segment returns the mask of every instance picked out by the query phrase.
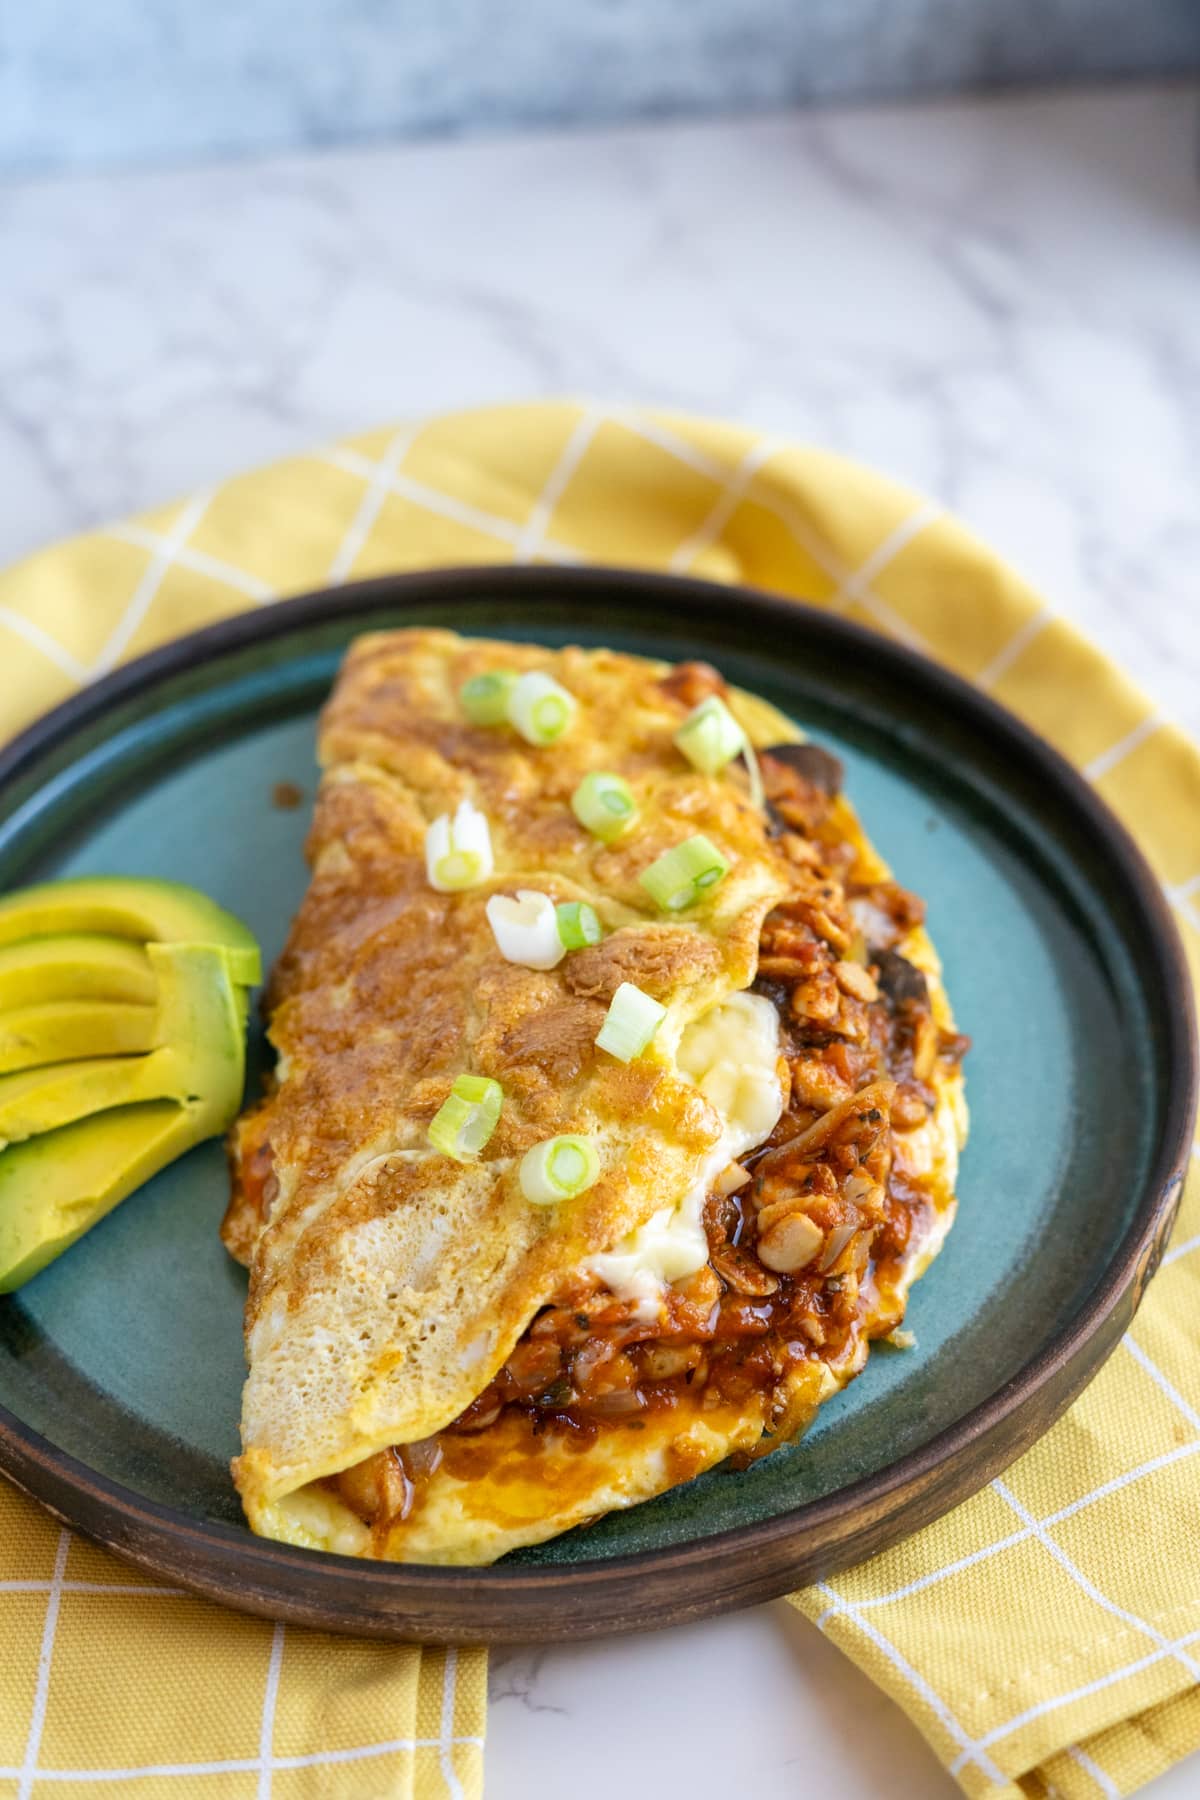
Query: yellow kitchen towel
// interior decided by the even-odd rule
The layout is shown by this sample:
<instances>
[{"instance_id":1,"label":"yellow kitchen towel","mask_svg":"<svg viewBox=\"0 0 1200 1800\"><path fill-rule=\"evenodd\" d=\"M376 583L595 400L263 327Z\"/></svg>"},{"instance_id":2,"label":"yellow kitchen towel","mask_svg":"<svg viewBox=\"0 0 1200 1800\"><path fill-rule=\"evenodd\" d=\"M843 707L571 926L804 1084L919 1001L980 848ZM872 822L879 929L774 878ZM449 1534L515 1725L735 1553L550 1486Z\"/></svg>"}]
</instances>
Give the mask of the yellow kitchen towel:
<instances>
[{"instance_id":1,"label":"yellow kitchen towel","mask_svg":"<svg viewBox=\"0 0 1200 1800\"><path fill-rule=\"evenodd\" d=\"M345 1639L243 1616L152 1581L60 1526L0 1478L0 1796L13 1800L130 1795L140 1800L449 1800L480 1800L486 1692L486 1652L430 1650Z\"/></svg>"},{"instance_id":2,"label":"yellow kitchen towel","mask_svg":"<svg viewBox=\"0 0 1200 1800\"><path fill-rule=\"evenodd\" d=\"M721 424L570 402L485 409L379 431L228 481L214 490L39 554L0 577L4 680L0 725L7 732L121 661L185 631L292 592L399 569L496 561L635 564L757 584L828 607L925 651L1006 703L1081 766L1138 837L1175 907L1194 970L1200 970L1200 756L1116 671L965 530L904 488L832 455ZM907 1710L969 1794L1057 1796L1070 1800L1127 1793L1200 1744L1200 1184L1191 1180L1173 1246L1130 1335L1070 1414L1000 1480L911 1541L794 1600ZM226 1615L200 1601L160 1593L7 1492L0 1499L0 1795L47 1796L124 1789L139 1795L355 1800L391 1795L479 1794L484 1659L339 1642Z\"/></svg>"}]
</instances>

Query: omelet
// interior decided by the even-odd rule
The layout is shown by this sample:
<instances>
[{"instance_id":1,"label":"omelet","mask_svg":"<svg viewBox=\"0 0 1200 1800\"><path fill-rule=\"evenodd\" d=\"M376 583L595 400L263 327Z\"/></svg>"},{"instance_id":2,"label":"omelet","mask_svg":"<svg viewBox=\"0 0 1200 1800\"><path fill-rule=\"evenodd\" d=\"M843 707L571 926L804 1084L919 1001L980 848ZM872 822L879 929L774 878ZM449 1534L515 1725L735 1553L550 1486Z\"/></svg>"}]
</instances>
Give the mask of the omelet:
<instances>
[{"instance_id":1,"label":"omelet","mask_svg":"<svg viewBox=\"0 0 1200 1800\"><path fill-rule=\"evenodd\" d=\"M241 1454L233 1471L252 1529L289 1543L388 1560L480 1564L661 1492L730 1457L743 1463L795 1438L821 1403L861 1369L871 1340L898 1331L909 1286L937 1251L954 1216L957 1155L966 1133L962 1051L919 900L893 882L843 795L840 764L762 700L730 688L709 666L404 630L362 637L351 647L319 727L321 783L307 849L313 876L264 1002L278 1061L268 1094L234 1128L225 1245L250 1268ZM506 694L532 677L562 699L553 742L532 741L516 708L484 724L462 698L484 680ZM545 918L587 916L592 928L536 958L497 924L497 896L535 900ZM465 1075L495 1098L488 1136L473 1148L438 1134ZM618 834L581 823L580 782L602 773L633 803ZM668 895L652 876L665 854L700 842L710 859L692 888ZM562 1140L587 1176L565 1194L539 1192L539 1157ZM611 1028L632 994L654 1027L631 1049ZM726 751L691 744L698 709L715 708ZM466 820L477 854L436 861Z\"/></svg>"}]
</instances>

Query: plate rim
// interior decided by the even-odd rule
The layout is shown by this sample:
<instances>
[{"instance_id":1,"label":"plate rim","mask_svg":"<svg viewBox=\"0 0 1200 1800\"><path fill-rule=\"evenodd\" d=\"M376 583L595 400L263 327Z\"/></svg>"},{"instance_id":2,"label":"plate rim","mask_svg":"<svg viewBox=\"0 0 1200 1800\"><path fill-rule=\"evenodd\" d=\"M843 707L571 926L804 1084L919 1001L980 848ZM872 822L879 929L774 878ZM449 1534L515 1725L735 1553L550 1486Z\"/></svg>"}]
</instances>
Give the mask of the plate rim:
<instances>
[{"instance_id":1,"label":"plate rim","mask_svg":"<svg viewBox=\"0 0 1200 1800\"><path fill-rule=\"evenodd\" d=\"M1141 986L1171 1000L1153 1016L1166 1038L1163 1125L1128 1228L1113 1248L1095 1289L1036 1355L980 1404L893 1464L775 1516L674 1545L579 1563L468 1567L378 1563L282 1545L220 1520L200 1520L115 1482L53 1445L0 1405L0 1471L65 1522L138 1566L240 1609L323 1629L428 1642L523 1642L655 1628L760 1601L859 1561L918 1529L974 1493L1050 1426L1116 1348L1160 1259L1176 1213L1194 1135L1199 1071L1193 989L1182 943L1164 894L1133 838L1089 782L1052 746L996 700L927 656L827 610L769 590L617 566L480 565L401 572L312 591L227 618L159 646L68 698L23 729L0 753L0 791L19 780L78 730L173 676L308 625L336 622L339 613L402 612L455 597L563 601L639 592L665 610L718 615L740 606L905 677L1011 752L1057 790L1119 880L1143 928Z\"/></svg>"}]
</instances>

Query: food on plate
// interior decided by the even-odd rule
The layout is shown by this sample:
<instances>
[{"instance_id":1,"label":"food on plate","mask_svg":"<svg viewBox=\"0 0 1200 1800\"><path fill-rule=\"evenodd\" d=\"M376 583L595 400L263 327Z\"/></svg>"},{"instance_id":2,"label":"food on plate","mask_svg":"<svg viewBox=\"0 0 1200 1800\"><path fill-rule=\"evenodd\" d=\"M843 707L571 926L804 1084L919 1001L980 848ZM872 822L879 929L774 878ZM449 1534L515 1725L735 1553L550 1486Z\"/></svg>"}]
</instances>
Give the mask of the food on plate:
<instances>
[{"instance_id":1,"label":"food on plate","mask_svg":"<svg viewBox=\"0 0 1200 1800\"><path fill-rule=\"evenodd\" d=\"M155 978L144 947L119 938L83 933L26 939L0 947L0 1011L67 1000L117 1002L152 1005L156 994Z\"/></svg>"},{"instance_id":2,"label":"food on plate","mask_svg":"<svg viewBox=\"0 0 1200 1800\"><path fill-rule=\"evenodd\" d=\"M246 926L205 894L184 884L149 878L94 876L64 879L31 886L0 897L0 946L51 939L66 934L98 934L144 946L152 942L210 944L224 949L234 982L251 987L261 978L261 959L257 941Z\"/></svg>"},{"instance_id":3,"label":"food on plate","mask_svg":"<svg viewBox=\"0 0 1200 1800\"><path fill-rule=\"evenodd\" d=\"M90 877L23 890L0 899L0 1292L12 1291L36 1274L135 1188L196 1143L226 1130L242 1100L248 984L259 978L258 946L245 927L203 895L172 883Z\"/></svg>"},{"instance_id":4,"label":"food on plate","mask_svg":"<svg viewBox=\"0 0 1200 1800\"><path fill-rule=\"evenodd\" d=\"M266 1098L236 1125L224 1242L250 1269L242 1452L233 1469L253 1529L289 1543L393 1560L480 1564L666 1490L729 1457L744 1463L790 1440L903 1318L908 1289L938 1249L953 1218L957 1154L966 1129L958 1037L917 899L894 882L843 796L841 765L773 708L696 662L675 667L606 650L548 649L414 629L364 637L352 646L319 727L322 779L308 846L313 878L265 997L278 1064Z\"/></svg>"}]
</instances>

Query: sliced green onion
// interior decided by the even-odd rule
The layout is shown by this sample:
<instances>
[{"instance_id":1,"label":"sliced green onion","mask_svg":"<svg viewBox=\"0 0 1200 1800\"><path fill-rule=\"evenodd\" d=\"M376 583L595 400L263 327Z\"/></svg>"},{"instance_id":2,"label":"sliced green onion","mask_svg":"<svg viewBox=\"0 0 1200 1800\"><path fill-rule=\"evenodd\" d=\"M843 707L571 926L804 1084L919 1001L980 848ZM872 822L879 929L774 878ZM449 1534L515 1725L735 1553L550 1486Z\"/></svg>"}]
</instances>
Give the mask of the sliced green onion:
<instances>
[{"instance_id":1,"label":"sliced green onion","mask_svg":"<svg viewBox=\"0 0 1200 1800\"><path fill-rule=\"evenodd\" d=\"M508 718L520 735L531 744L543 746L556 742L570 727L577 711L577 703L572 695L551 677L539 671L530 671L516 681L508 697Z\"/></svg>"},{"instance_id":2,"label":"sliced green onion","mask_svg":"<svg viewBox=\"0 0 1200 1800\"><path fill-rule=\"evenodd\" d=\"M534 1205L552 1205L576 1197L594 1185L600 1174L599 1157L591 1140L584 1136L565 1135L555 1137L535 1145L525 1154L520 1165L519 1180L524 1197Z\"/></svg>"},{"instance_id":3,"label":"sliced green onion","mask_svg":"<svg viewBox=\"0 0 1200 1800\"><path fill-rule=\"evenodd\" d=\"M740 754L745 760L752 804L761 811L764 805L764 792L757 755L741 725L718 696L710 696L699 704L675 734L675 743L696 768L707 774L715 774Z\"/></svg>"},{"instance_id":4,"label":"sliced green onion","mask_svg":"<svg viewBox=\"0 0 1200 1800\"><path fill-rule=\"evenodd\" d=\"M565 950L575 950L599 943L604 934L596 911L590 904L583 902L559 903L555 909L558 935Z\"/></svg>"},{"instance_id":5,"label":"sliced green onion","mask_svg":"<svg viewBox=\"0 0 1200 1800\"><path fill-rule=\"evenodd\" d=\"M703 773L713 775L744 750L746 741L743 729L720 698L712 694L698 705L675 734L674 742L692 764Z\"/></svg>"},{"instance_id":6,"label":"sliced green onion","mask_svg":"<svg viewBox=\"0 0 1200 1800\"><path fill-rule=\"evenodd\" d=\"M538 891L519 890L515 899L502 895L493 895L487 903L486 912L498 947L503 957L511 963L539 970L551 970L563 959L567 946L561 941L556 907L548 896Z\"/></svg>"},{"instance_id":7,"label":"sliced green onion","mask_svg":"<svg viewBox=\"0 0 1200 1800\"><path fill-rule=\"evenodd\" d=\"M657 858L638 878L641 885L662 910L679 911L689 906L722 880L729 870L729 864L711 842L702 835L696 835Z\"/></svg>"},{"instance_id":8,"label":"sliced green onion","mask_svg":"<svg viewBox=\"0 0 1200 1800\"><path fill-rule=\"evenodd\" d=\"M487 1077L465 1074L455 1080L448 1097L432 1120L428 1129L428 1139L435 1149L458 1162L470 1161L479 1154L491 1137L499 1120L503 1101L503 1090L498 1082Z\"/></svg>"},{"instance_id":9,"label":"sliced green onion","mask_svg":"<svg viewBox=\"0 0 1200 1800\"><path fill-rule=\"evenodd\" d=\"M642 1055L649 1045L666 1015L666 1008L631 982L623 982L617 988L600 1032L595 1040L597 1047L607 1052L622 1063L627 1063Z\"/></svg>"},{"instance_id":10,"label":"sliced green onion","mask_svg":"<svg viewBox=\"0 0 1200 1800\"><path fill-rule=\"evenodd\" d=\"M485 726L501 725L507 722L510 695L517 681L515 671L488 671L468 679L459 689L459 700L465 714L472 723Z\"/></svg>"},{"instance_id":11,"label":"sliced green onion","mask_svg":"<svg viewBox=\"0 0 1200 1800\"><path fill-rule=\"evenodd\" d=\"M577 819L588 831L606 843L614 842L637 817L637 806L630 786L621 776L604 772L592 772L585 776L572 796L570 804Z\"/></svg>"},{"instance_id":12,"label":"sliced green onion","mask_svg":"<svg viewBox=\"0 0 1200 1800\"><path fill-rule=\"evenodd\" d=\"M478 884L492 873L494 865L488 820L469 800L463 800L453 816L442 815L431 823L426 832L425 850L428 881L436 890L446 892L462 890Z\"/></svg>"},{"instance_id":13,"label":"sliced green onion","mask_svg":"<svg viewBox=\"0 0 1200 1800\"><path fill-rule=\"evenodd\" d=\"M744 743L743 750L749 781L751 804L761 811L765 805L765 797L758 755L747 737Z\"/></svg>"}]
</instances>

